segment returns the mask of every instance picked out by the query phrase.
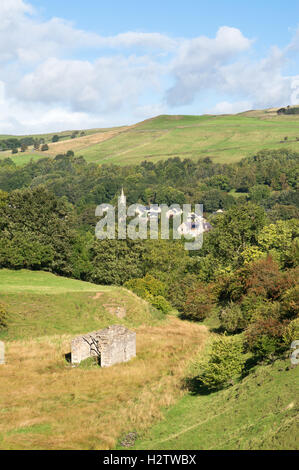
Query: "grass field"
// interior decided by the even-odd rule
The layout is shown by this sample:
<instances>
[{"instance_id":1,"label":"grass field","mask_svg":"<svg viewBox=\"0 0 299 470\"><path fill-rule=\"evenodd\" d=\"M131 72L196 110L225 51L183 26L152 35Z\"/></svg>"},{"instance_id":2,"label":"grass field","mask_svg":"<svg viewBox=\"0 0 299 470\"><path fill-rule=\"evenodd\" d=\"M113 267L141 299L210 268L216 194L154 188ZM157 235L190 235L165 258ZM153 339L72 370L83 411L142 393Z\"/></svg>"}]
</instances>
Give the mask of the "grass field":
<instances>
[{"instance_id":1,"label":"grass field","mask_svg":"<svg viewBox=\"0 0 299 470\"><path fill-rule=\"evenodd\" d=\"M163 316L157 311L149 307L147 303L126 289L112 286L99 286L89 283L61 277L45 272L34 272L26 270L14 271L3 269L0 273L0 301L8 306L9 318L9 329L5 332L0 333L0 339L10 340L15 339L26 339L40 336L64 333L77 334L102 328L112 324L116 324L120 322L119 318L113 312L119 307L127 309L127 316L120 321L127 326L138 326L142 324L154 324L162 320Z\"/></svg>"},{"instance_id":2,"label":"grass field","mask_svg":"<svg viewBox=\"0 0 299 470\"><path fill-rule=\"evenodd\" d=\"M131 126L108 129L95 129L86 131L86 136L73 139L65 137L59 142L54 144L50 142L49 151L36 153L32 151L14 156L6 152L0 152L0 158L11 157L19 165L30 160L65 152L72 149L77 156L83 155L87 161L100 164L111 163L123 165L130 164L137 164L144 160L155 162L172 157L190 158L196 160L200 157L208 156L217 162L228 163L237 161L262 149L288 148L299 151L299 119L299 115L278 115L272 110L260 110L233 115L173 116L159 116Z\"/></svg>"},{"instance_id":3,"label":"grass field","mask_svg":"<svg viewBox=\"0 0 299 470\"><path fill-rule=\"evenodd\" d=\"M165 413L165 417L149 431L145 433L132 449L168 449L227 450L231 449L250 450L273 449L277 450L298 449L298 418L299 366L291 369L289 359L277 361L272 365L259 366L248 375L242 382L227 389L208 395L197 395L187 394Z\"/></svg>"},{"instance_id":4,"label":"grass field","mask_svg":"<svg viewBox=\"0 0 299 470\"><path fill-rule=\"evenodd\" d=\"M177 401L184 393L180 385L188 363L195 351L201 350L207 336L207 327L182 321L174 316L166 317L152 310L147 303L125 289L114 287L106 287L58 277L48 273L37 272L0 270L0 301L6 303L9 314L9 333L0 335L6 346L6 364L0 367L0 449L107 449L114 448L121 436L133 430L140 433L162 417L162 411ZM101 328L114 323L122 323L137 332L137 357L128 363L102 369L95 363L83 364L73 369L64 357L70 352L70 342L74 335ZM127 310L127 317L121 320L112 315L109 309L112 305L125 306Z\"/></svg>"}]
</instances>

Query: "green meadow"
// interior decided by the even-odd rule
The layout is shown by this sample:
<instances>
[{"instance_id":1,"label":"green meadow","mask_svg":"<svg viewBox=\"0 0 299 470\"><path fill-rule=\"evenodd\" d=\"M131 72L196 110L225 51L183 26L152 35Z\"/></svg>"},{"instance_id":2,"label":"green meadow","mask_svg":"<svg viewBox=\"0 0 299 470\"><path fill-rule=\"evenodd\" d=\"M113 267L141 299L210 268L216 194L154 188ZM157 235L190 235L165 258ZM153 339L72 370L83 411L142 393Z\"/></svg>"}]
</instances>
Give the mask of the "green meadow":
<instances>
[{"instance_id":1,"label":"green meadow","mask_svg":"<svg viewBox=\"0 0 299 470\"><path fill-rule=\"evenodd\" d=\"M164 419L154 426L139 439L133 449L182 450L207 450L211 449L220 450L269 450L273 449L280 450L295 449L298 445L298 397L299 367L291 368L290 359L276 361L273 365L260 366L251 371L249 375L240 382L227 389L206 395L187 394L165 413Z\"/></svg>"},{"instance_id":2,"label":"green meadow","mask_svg":"<svg viewBox=\"0 0 299 470\"><path fill-rule=\"evenodd\" d=\"M233 115L173 116L159 116L131 126L107 139L92 145L87 141L85 146L75 151L75 155L84 157L87 161L99 164L110 163L122 165L137 164L144 160L155 162L172 157L190 158L196 160L201 157L209 157L216 162L227 163L235 162L262 149L274 149L287 147L295 151L299 151L299 115L278 115L272 111L258 111ZM12 156L7 152L2 152L1 158L9 156L19 165L28 162L31 158L36 159L47 156L47 152L34 153L30 152ZM86 135L107 132L108 129L95 129L85 131ZM71 151L73 142L81 142L79 137L69 142ZM51 145L50 138L53 134L44 135ZM62 140L66 138L62 135Z\"/></svg>"},{"instance_id":3,"label":"green meadow","mask_svg":"<svg viewBox=\"0 0 299 470\"><path fill-rule=\"evenodd\" d=\"M299 135L299 116L279 116L270 118L250 117L242 115L234 116L161 116L141 123L114 137L97 145L89 147L77 153L84 156L86 160L101 164L110 163L125 165L130 164L137 164L144 160L155 162L172 157L190 158L196 160L201 157L209 157L218 162L227 163L238 161L244 157L252 154L256 151L264 149L271 149L287 146L294 150L299 150L299 143L296 139ZM288 136L287 142L283 139Z\"/></svg>"},{"instance_id":4,"label":"green meadow","mask_svg":"<svg viewBox=\"0 0 299 470\"><path fill-rule=\"evenodd\" d=\"M124 307L128 313L126 318L121 321L126 325L131 327L136 325L154 323L161 320L161 314L131 292L123 288L111 286L103 286L57 276L50 273L24 270L12 271L3 268L0 272L0 301L6 305L9 311L9 329L0 333L0 338L5 340L20 339L26 339L41 336L66 333L77 334L103 328L111 324L119 323L119 318L111 313L111 308Z\"/></svg>"}]
</instances>

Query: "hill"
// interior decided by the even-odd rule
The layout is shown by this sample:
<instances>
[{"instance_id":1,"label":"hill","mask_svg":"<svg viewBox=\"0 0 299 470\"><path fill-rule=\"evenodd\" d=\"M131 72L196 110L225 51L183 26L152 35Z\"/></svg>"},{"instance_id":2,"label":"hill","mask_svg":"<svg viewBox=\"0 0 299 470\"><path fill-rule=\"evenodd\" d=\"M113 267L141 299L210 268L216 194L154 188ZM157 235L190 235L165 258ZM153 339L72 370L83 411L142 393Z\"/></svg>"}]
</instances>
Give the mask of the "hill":
<instances>
[{"instance_id":1,"label":"hill","mask_svg":"<svg viewBox=\"0 0 299 470\"><path fill-rule=\"evenodd\" d=\"M165 414L164 418L139 440L132 449L168 449L227 450L232 449L249 450L274 449L278 450L297 449L298 423L298 385L299 371L298 367L290 368L290 360L278 360L273 365L259 366L254 370L240 383L236 384L228 389L207 395L186 395Z\"/></svg>"},{"instance_id":2,"label":"hill","mask_svg":"<svg viewBox=\"0 0 299 470\"><path fill-rule=\"evenodd\" d=\"M156 162L171 157L191 158L196 160L200 157L210 157L216 162L227 163L237 161L261 149L271 149L288 146L292 150L299 150L299 114L277 114L277 108L266 110L254 110L234 115L173 116L165 115L152 118L132 126L127 126L109 129L95 129L85 131L85 135L70 139L70 131L61 134L61 141L54 143L50 142L54 134L46 134L42 136L49 145L49 151L43 152L30 150L12 157L17 164L27 163L31 158L36 159L47 156L52 156L72 149L77 157L81 155L88 161L100 164L105 163L113 163L122 165L139 163L144 160ZM11 157L10 152L0 152L0 158Z\"/></svg>"},{"instance_id":3,"label":"hill","mask_svg":"<svg viewBox=\"0 0 299 470\"><path fill-rule=\"evenodd\" d=\"M97 285L72 279L65 278L46 272L22 270L18 271L12 271L3 268L0 272L0 301L7 305L9 313L9 331L0 333L0 339L25 339L33 337L63 333L76 334L106 327L121 322L130 327L142 324L153 324L161 319L161 315L153 309L144 301L126 289L119 287ZM127 312L126 316L120 320L116 315L118 307Z\"/></svg>"},{"instance_id":4,"label":"hill","mask_svg":"<svg viewBox=\"0 0 299 470\"><path fill-rule=\"evenodd\" d=\"M133 430L141 432L162 417L161 410L173 404L183 394L180 385L187 363L195 352L200 350L207 336L207 330L204 326L182 321L174 316L165 317L155 311L144 301L125 289L114 287L105 287L59 277L48 273L40 272L0 270L0 301L6 303L9 314L9 327L7 335L0 335L6 344L6 364L0 367L0 449L113 449L121 436ZM70 351L70 342L73 336L114 323L123 323L137 332L137 357L130 362L103 369L93 362L82 363L79 367L72 368L65 358ZM127 317L122 319L116 318L109 308L117 305L127 308Z\"/></svg>"}]
</instances>

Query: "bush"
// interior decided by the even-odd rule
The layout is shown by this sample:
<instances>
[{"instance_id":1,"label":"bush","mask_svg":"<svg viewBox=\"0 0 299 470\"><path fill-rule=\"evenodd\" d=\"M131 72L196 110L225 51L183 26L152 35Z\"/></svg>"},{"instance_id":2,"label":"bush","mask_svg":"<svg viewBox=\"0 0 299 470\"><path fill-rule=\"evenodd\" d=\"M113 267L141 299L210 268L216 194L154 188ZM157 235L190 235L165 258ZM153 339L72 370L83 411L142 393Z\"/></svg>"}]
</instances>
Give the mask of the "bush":
<instances>
[{"instance_id":1,"label":"bush","mask_svg":"<svg viewBox=\"0 0 299 470\"><path fill-rule=\"evenodd\" d=\"M292 320L286 327L283 334L283 341L287 349L288 348L289 348L292 342L296 340L299 340L299 318L295 318L297 319Z\"/></svg>"},{"instance_id":2,"label":"bush","mask_svg":"<svg viewBox=\"0 0 299 470\"><path fill-rule=\"evenodd\" d=\"M172 307L169 303L164 297L160 295L156 296L150 295L152 294L147 294L146 298L145 296L145 300L146 300L157 309L161 311L161 312L165 314L169 313L172 309Z\"/></svg>"},{"instance_id":3,"label":"bush","mask_svg":"<svg viewBox=\"0 0 299 470\"><path fill-rule=\"evenodd\" d=\"M169 302L165 299L164 295L166 294L166 286L164 283L150 275L147 275L143 278L131 279L124 284L125 287L131 290L135 293L140 297L146 300L157 309L161 311L166 314L171 311L172 307Z\"/></svg>"},{"instance_id":4,"label":"bush","mask_svg":"<svg viewBox=\"0 0 299 470\"><path fill-rule=\"evenodd\" d=\"M299 314L299 285L295 285L297 286L291 288L286 291L282 298L282 313L283 317L290 319L292 319L296 318Z\"/></svg>"},{"instance_id":5,"label":"bush","mask_svg":"<svg viewBox=\"0 0 299 470\"><path fill-rule=\"evenodd\" d=\"M201 321L205 319L211 312L215 304L215 296L212 285L196 284L187 291L186 297L186 301L183 307L182 316L187 319L194 321Z\"/></svg>"},{"instance_id":6,"label":"bush","mask_svg":"<svg viewBox=\"0 0 299 470\"><path fill-rule=\"evenodd\" d=\"M7 315L7 311L4 305L0 303L0 331L3 330L7 329L8 325L7 321L8 321Z\"/></svg>"},{"instance_id":7,"label":"bush","mask_svg":"<svg viewBox=\"0 0 299 470\"><path fill-rule=\"evenodd\" d=\"M249 318L242 311L240 305L232 303L220 312L219 317L221 323L221 327L226 331L230 333L235 333L243 330L247 327L249 322Z\"/></svg>"},{"instance_id":8,"label":"bush","mask_svg":"<svg viewBox=\"0 0 299 470\"><path fill-rule=\"evenodd\" d=\"M295 285L298 274L296 268L283 272L279 271L279 265L269 256L265 259L260 259L246 264L234 273L219 280L218 295L220 301L241 301L247 295L254 297L261 297L265 299L279 300L285 291Z\"/></svg>"},{"instance_id":9,"label":"bush","mask_svg":"<svg viewBox=\"0 0 299 470\"><path fill-rule=\"evenodd\" d=\"M183 312L186 300L187 293L191 286L197 282L198 282L196 275L187 273L181 278L176 279L169 284L168 292L167 297L170 302L179 312Z\"/></svg>"},{"instance_id":10,"label":"bush","mask_svg":"<svg viewBox=\"0 0 299 470\"><path fill-rule=\"evenodd\" d=\"M282 352L283 348L283 334L285 325L275 318L269 317L271 318L262 318L251 324L245 332L246 342L248 348L254 355L257 359L270 359Z\"/></svg>"},{"instance_id":11,"label":"bush","mask_svg":"<svg viewBox=\"0 0 299 470\"><path fill-rule=\"evenodd\" d=\"M151 294L153 296L165 296L166 292L166 285L161 281L157 279L152 276L147 274L144 278L131 279L124 284L127 288L131 290L138 295L143 298L145 298L147 294Z\"/></svg>"},{"instance_id":12,"label":"bush","mask_svg":"<svg viewBox=\"0 0 299 470\"><path fill-rule=\"evenodd\" d=\"M238 336L229 337L225 336L221 336L213 341L209 360L203 367L197 379L210 390L215 390L220 389L232 383L233 379L240 377L244 368L245 362L245 356L243 353L243 344L242 339Z\"/></svg>"},{"instance_id":13,"label":"bush","mask_svg":"<svg viewBox=\"0 0 299 470\"><path fill-rule=\"evenodd\" d=\"M264 307L265 301L265 300L262 296L250 295L246 295L242 300L241 304L240 304L242 312L243 312L245 317L249 320L248 321L247 327L252 320L252 319L256 320L260 315L260 313L264 311L265 305Z\"/></svg>"}]
</instances>

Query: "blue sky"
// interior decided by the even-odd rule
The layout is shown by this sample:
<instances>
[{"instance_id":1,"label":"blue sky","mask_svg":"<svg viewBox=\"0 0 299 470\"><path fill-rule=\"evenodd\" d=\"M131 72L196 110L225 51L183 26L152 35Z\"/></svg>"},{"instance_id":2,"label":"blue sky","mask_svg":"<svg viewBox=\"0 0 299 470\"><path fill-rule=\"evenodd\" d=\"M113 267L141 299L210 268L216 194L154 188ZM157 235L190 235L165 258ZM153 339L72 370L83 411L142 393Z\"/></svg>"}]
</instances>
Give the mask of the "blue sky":
<instances>
[{"instance_id":1,"label":"blue sky","mask_svg":"<svg viewBox=\"0 0 299 470\"><path fill-rule=\"evenodd\" d=\"M194 0L151 0L150 2L139 0L115 1L83 0L47 0L32 0L31 3L48 19L54 16L59 16L74 22L80 28L93 31L105 35L112 35L128 31L157 32L166 33L173 36L194 37L200 35L213 36L219 27L223 25L233 26L240 29L245 36L256 37L260 42L259 47L263 49L272 45L284 46L291 38L291 31L297 30L299 19L299 2L295 0L254 0L250 1L230 0L212 0L208 1Z\"/></svg>"},{"instance_id":2,"label":"blue sky","mask_svg":"<svg viewBox=\"0 0 299 470\"><path fill-rule=\"evenodd\" d=\"M239 112L248 109L280 106L299 102L299 75L298 64L299 42L299 1L266 0L256 1L214 0L205 2L198 0L129 1L69 0L1 0L0 11L1 30L0 35L0 133L22 133L52 131L72 128L105 127L136 122L158 114L190 114Z\"/></svg>"}]
</instances>

